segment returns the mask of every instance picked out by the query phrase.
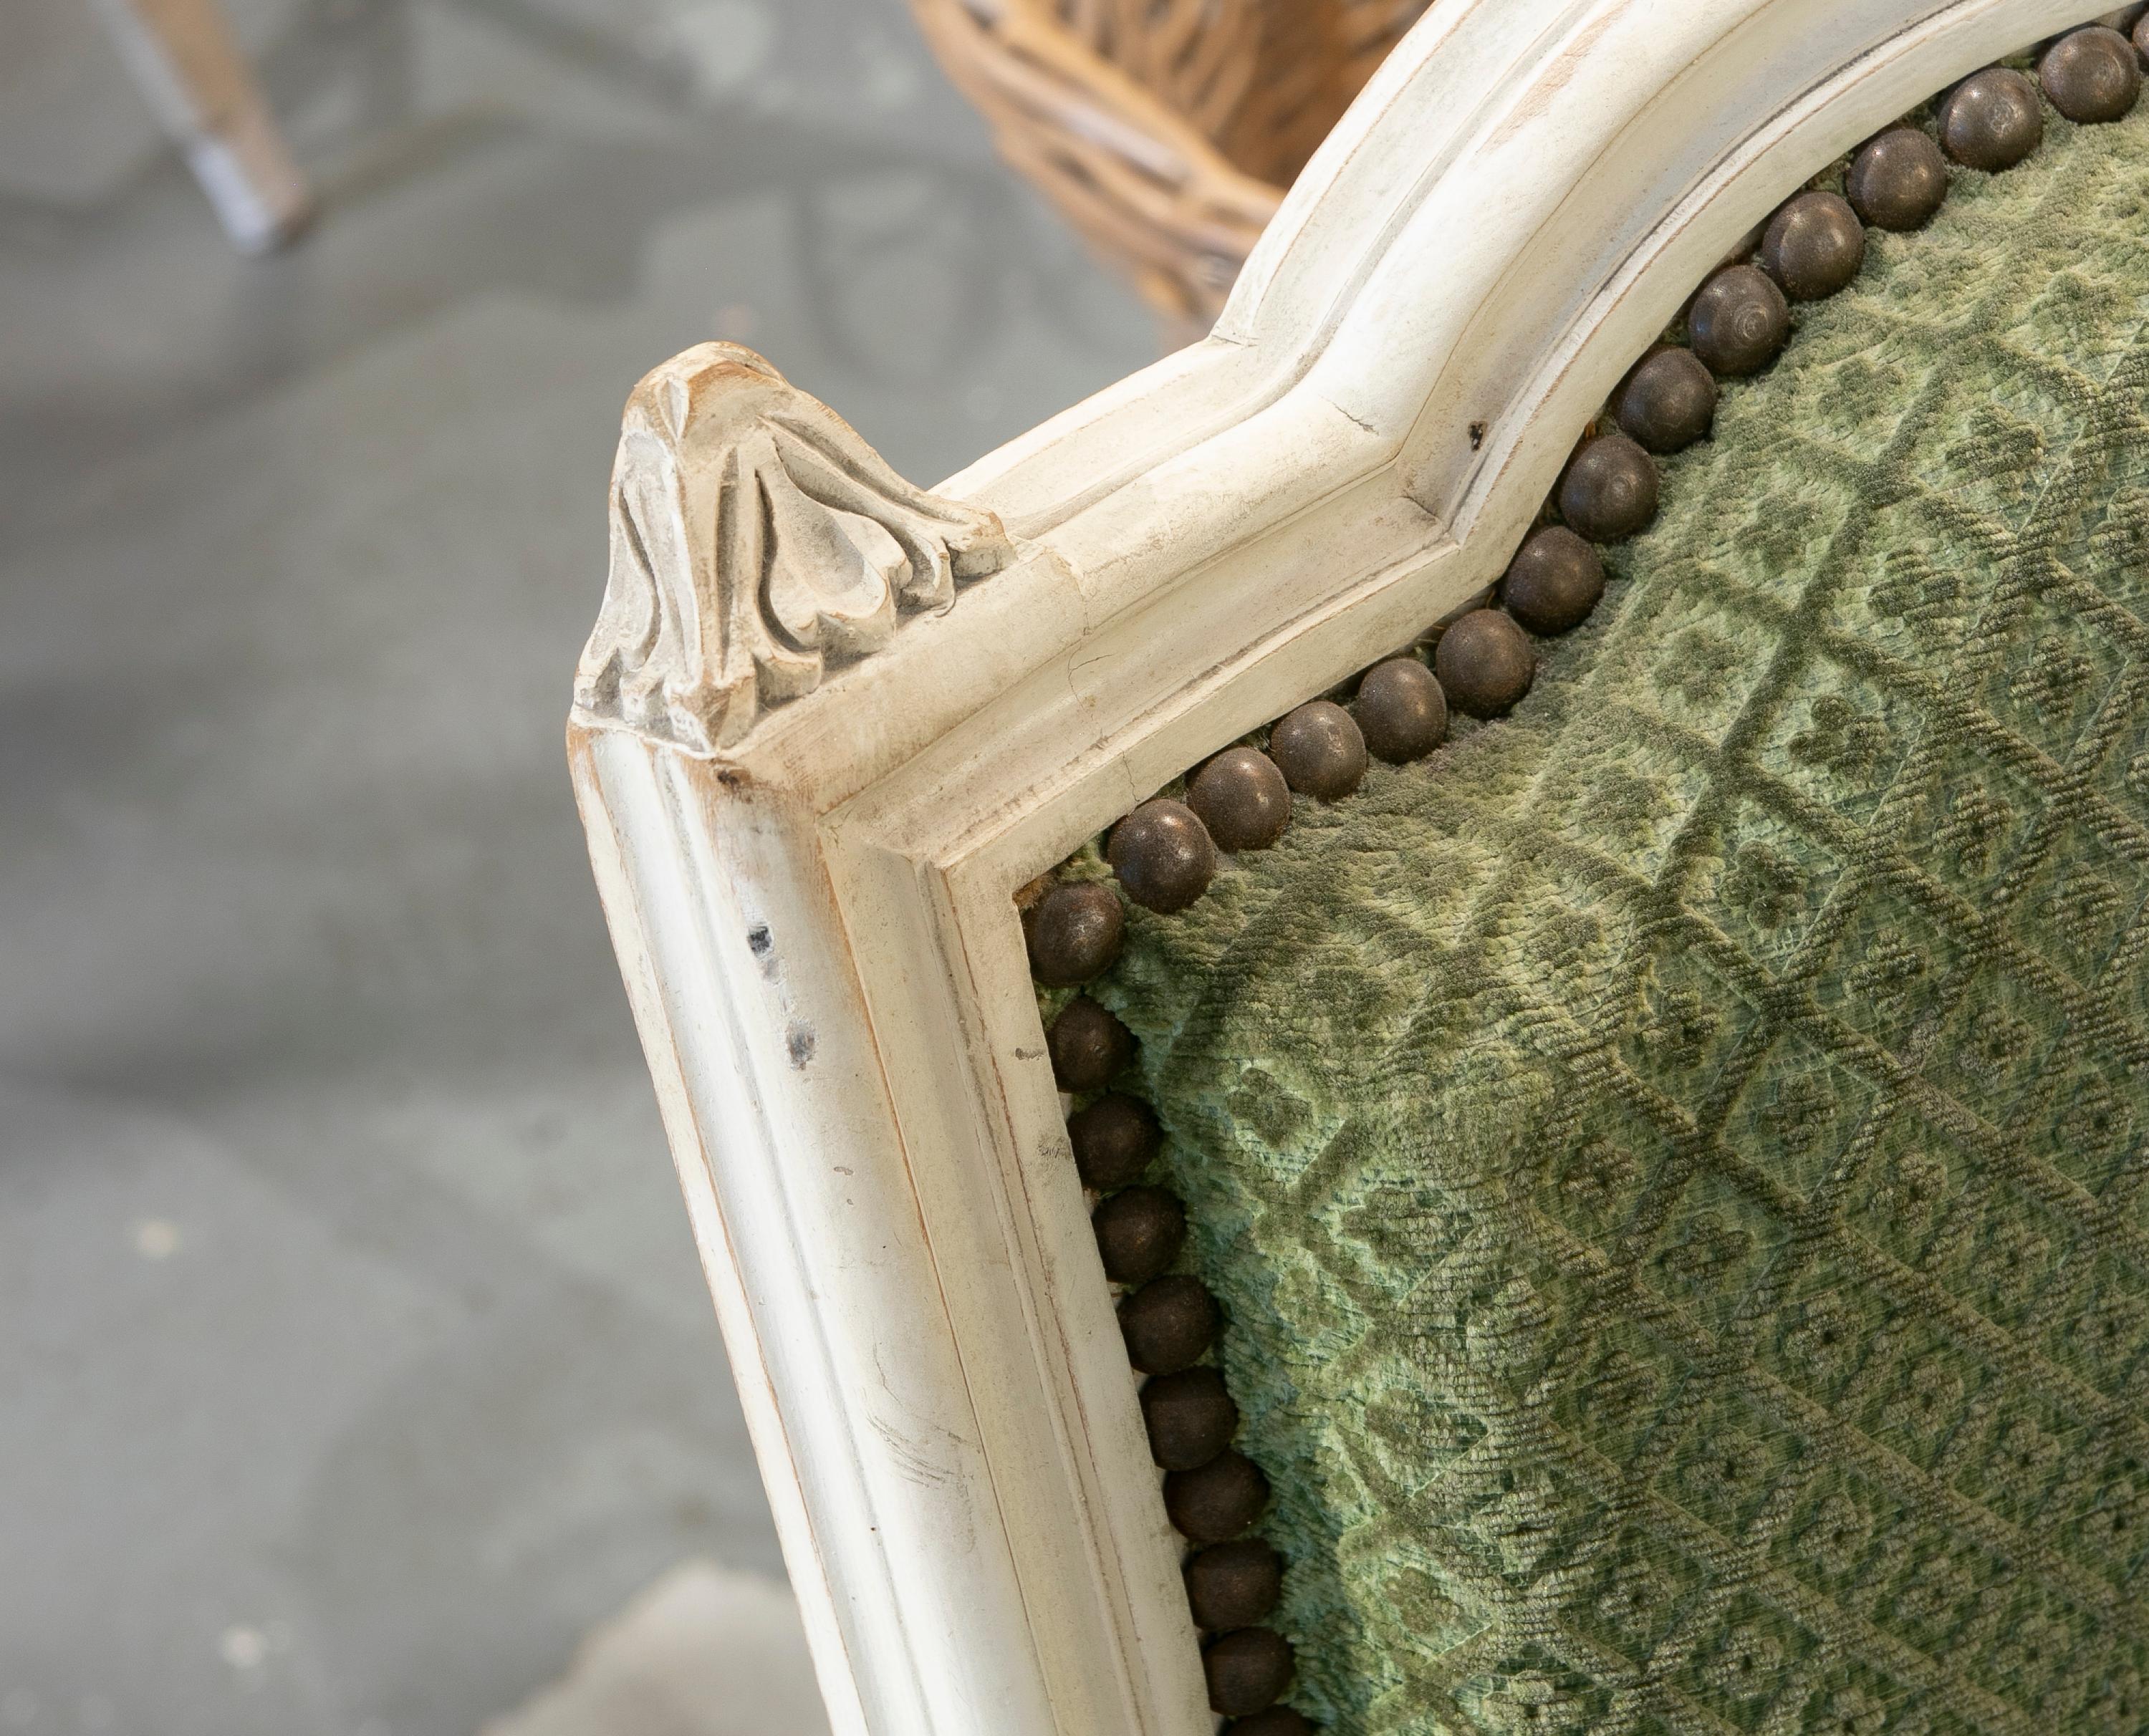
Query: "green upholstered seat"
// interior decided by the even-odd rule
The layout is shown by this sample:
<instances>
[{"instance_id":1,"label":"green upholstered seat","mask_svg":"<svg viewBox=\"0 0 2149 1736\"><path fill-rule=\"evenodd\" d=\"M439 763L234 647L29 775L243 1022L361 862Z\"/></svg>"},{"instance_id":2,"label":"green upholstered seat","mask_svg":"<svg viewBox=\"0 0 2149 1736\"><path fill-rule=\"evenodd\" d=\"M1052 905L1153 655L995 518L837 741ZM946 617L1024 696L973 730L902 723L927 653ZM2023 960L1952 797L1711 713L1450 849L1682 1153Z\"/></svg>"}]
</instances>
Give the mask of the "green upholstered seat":
<instances>
[{"instance_id":1,"label":"green upholstered seat","mask_svg":"<svg viewBox=\"0 0 2149 1736\"><path fill-rule=\"evenodd\" d=\"M1331 805L1304 801L1276 848L1236 859L1193 908L1168 917L1132 909L1124 957L1092 989L1141 1039L1135 1078L1170 1137L1160 1175L1186 1200L1193 1230L1184 1260L1225 1305L1220 1357L1276 1497L1261 1527L1289 1562L1279 1626L1299 1648L1295 1705L1348 1736L1460 1731L2130 1732L2149 1729L2149 108L2114 126L2051 129L2038 154L1996 178L1965 173L1925 231L1873 236L1854 287L1809 309L1771 371L1726 388L1712 439L1668 461L1656 526L1607 556L1613 586L1592 623L1554 646L1520 709Z\"/></svg>"}]
</instances>

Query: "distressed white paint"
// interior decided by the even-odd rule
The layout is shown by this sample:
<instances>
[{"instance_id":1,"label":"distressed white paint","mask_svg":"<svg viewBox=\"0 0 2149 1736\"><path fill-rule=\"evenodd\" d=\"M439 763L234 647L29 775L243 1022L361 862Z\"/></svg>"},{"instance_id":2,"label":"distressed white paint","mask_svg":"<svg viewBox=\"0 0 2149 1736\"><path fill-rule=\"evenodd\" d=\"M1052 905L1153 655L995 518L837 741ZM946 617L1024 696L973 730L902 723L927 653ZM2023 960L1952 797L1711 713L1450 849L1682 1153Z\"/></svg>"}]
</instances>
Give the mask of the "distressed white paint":
<instances>
[{"instance_id":1,"label":"distressed white paint","mask_svg":"<svg viewBox=\"0 0 2149 1736\"><path fill-rule=\"evenodd\" d=\"M1254 258L1215 336L1076 407L943 486L1013 534L1015 560L707 757L581 716L570 747L597 872L838 1731L885 1736L1190 1736L1209 1728L1195 1645L1126 1366L1066 1145L1012 902L1014 891L1191 762L1387 652L1491 583L1603 395L1714 263L1806 177L1945 82L2087 14L2080 0L1437 0L1309 169Z\"/></svg>"}]
</instances>

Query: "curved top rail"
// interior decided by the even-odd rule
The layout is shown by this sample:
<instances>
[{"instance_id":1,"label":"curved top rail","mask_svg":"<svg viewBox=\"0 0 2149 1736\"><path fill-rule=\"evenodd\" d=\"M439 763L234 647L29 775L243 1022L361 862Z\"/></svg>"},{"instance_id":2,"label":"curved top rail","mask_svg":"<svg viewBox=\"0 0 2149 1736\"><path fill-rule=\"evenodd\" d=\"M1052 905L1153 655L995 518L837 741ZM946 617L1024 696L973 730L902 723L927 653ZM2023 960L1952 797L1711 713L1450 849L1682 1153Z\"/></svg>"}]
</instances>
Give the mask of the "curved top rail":
<instances>
[{"instance_id":1,"label":"curved top rail","mask_svg":"<svg viewBox=\"0 0 2149 1736\"><path fill-rule=\"evenodd\" d=\"M1014 543L1011 564L942 611L909 620L865 662L842 667L720 752L825 810L873 783L1120 615L1382 470L1458 541L1489 506L1502 522L1548 476L1602 395L1705 273L1790 188L1951 78L2078 18L2085 0L1930 0L1907 21L1899 0L1440 0L1402 43L1315 159L1256 252L1216 334L1079 405L953 477L938 491L998 518Z\"/></svg>"}]
</instances>

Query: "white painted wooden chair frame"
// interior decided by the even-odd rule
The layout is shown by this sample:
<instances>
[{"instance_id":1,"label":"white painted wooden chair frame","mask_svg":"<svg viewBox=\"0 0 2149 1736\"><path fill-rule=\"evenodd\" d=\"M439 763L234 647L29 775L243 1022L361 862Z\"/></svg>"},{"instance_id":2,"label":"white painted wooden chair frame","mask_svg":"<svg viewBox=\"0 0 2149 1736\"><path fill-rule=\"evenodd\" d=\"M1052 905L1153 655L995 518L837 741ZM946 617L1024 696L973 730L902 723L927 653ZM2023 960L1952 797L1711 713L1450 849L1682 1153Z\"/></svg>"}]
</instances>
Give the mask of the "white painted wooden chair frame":
<instances>
[{"instance_id":1,"label":"white painted wooden chair frame","mask_svg":"<svg viewBox=\"0 0 2149 1736\"><path fill-rule=\"evenodd\" d=\"M1014 902L1018 890L1197 759L1402 645L1496 579L1588 417L1704 276L1786 194L1854 143L1965 72L2084 18L2085 0L1437 0L1316 159L1255 254L1215 334L996 451L929 496L894 479L846 427L743 353L704 345L637 391L615 481L613 576L577 692L569 748L596 872L836 1729L877 1736L1190 1736L1212 1728L1178 1564L1044 1049Z\"/></svg>"}]
</instances>

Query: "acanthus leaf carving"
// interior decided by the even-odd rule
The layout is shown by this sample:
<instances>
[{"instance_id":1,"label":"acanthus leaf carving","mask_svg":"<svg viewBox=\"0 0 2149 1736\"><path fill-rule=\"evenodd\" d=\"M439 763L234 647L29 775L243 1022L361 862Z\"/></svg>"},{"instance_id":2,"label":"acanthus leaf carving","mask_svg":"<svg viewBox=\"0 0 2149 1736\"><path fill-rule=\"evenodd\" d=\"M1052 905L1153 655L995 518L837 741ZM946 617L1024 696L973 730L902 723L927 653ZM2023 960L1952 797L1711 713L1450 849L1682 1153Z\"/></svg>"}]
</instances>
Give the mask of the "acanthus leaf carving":
<instances>
[{"instance_id":1,"label":"acanthus leaf carving","mask_svg":"<svg viewBox=\"0 0 2149 1736\"><path fill-rule=\"evenodd\" d=\"M604 602L576 673L576 711L705 754L738 743L765 710L813 692L829 670L884 647L903 615L948 607L961 584L1007 566L1015 551L996 516L918 491L894 473L838 415L789 383L759 355L732 344L703 343L646 375L628 400L611 486L610 557Z\"/></svg>"}]
</instances>

